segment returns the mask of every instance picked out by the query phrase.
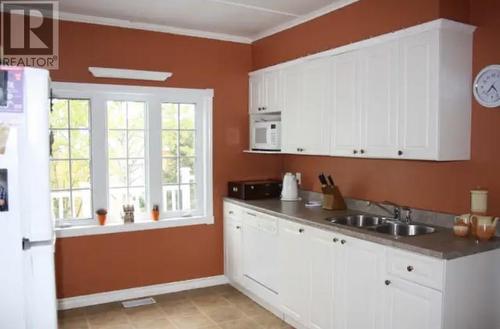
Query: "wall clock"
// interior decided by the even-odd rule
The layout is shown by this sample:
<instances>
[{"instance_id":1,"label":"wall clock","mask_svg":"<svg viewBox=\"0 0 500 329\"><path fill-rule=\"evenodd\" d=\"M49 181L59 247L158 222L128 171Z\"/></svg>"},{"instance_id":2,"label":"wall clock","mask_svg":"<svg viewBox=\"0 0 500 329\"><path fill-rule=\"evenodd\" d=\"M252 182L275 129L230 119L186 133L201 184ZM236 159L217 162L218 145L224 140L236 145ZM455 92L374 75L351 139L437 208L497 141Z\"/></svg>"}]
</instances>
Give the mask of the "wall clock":
<instances>
[{"instance_id":1,"label":"wall clock","mask_svg":"<svg viewBox=\"0 0 500 329\"><path fill-rule=\"evenodd\" d=\"M477 76L474 83L473 89L474 95L477 101L483 106L490 108L500 107L500 65L490 65L481 70Z\"/></svg>"}]
</instances>

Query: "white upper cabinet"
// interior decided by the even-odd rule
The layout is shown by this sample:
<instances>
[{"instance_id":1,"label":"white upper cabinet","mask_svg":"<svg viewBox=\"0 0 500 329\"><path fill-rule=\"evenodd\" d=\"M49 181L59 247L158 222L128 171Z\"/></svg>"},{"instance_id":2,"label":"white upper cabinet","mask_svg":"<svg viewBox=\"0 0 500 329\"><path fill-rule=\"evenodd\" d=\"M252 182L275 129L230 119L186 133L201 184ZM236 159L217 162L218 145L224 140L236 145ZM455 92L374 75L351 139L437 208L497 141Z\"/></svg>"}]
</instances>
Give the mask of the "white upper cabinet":
<instances>
[{"instance_id":1,"label":"white upper cabinet","mask_svg":"<svg viewBox=\"0 0 500 329\"><path fill-rule=\"evenodd\" d=\"M332 81L332 112L331 155L338 156L371 157L393 157L397 154L398 110L398 46L397 42L390 42L357 51L344 53L334 57L333 62Z\"/></svg>"},{"instance_id":2,"label":"white upper cabinet","mask_svg":"<svg viewBox=\"0 0 500 329\"><path fill-rule=\"evenodd\" d=\"M389 158L394 157L397 152L398 122L398 64L399 58L398 47L398 43L394 41L360 50L360 70L361 96L359 97L361 117L360 123L361 137L358 155L366 157L374 157Z\"/></svg>"},{"instance_id":3,"label":"white upper cabinet","mask_svg":"<svg viewBox=\"0 0 500 329\"><path fill-rule=\"evenodd\" d=\"M250 81L252 113L266 112L270 109L280 108L283 126L282 137L282 152L287 153L375 158L445 161L470 159L472 62L472 40L474 27L442 19L325 52L308 58L303 58L294 63L287 63L285 68L276 67L269 71L261 71L253 74ZM265 79L265 72L275 74Z\"/></svg>"},{"instance_id":4,"label":"white upper cabinet","mask_svg":"<svg viewBox=\"0 0 500 329\"><path fill-rule=\"evenodd\" d=\"M290 67L284 70L283 75L284 97L284 109L282 113L282 152L287 153L326 155L329 153L330 133L330 99L329 92L330 78L331 58L322 58L304 62Z\"/></svg>"},{"instance_id":5,"label":"white upper cabinet","mask_svg":"<svg viewBox=\"0 0 500 329\"><path fill-rule=\"evenodd\" d=\"M400 115L399 126L399 146L398 154L401 158L418 159L434 159L437 155L438 99L438 89L439 69L438 65L439 51L439 31L430 31L404 38L400 42L400 83L401 93L399 111Z\"/></svg>"},{"instance_id":6,"label":"white upper cabinet","mask_svg":"<svg viewBox=\"0 0 500 329\"><path fill-rule=\"evenodd\" d=\"M332 116L331 137L331 155L342 156L355 156L359 153L360 133L360 97L362 94L360 88L361 86L359 76L360 67L359 62L359 56L357 52L349 52L333 57L332 80L332 107L330 112Z\"/></svg>"},{"instance_id":7,"label":"white upper cabinet","mask_svg":"<svg viewBox=\"0 0 500 329\"><path fill-rule=\"evenodd\" d=\"M281 77L281 70L270 71L258 73L250 76L249 84L250 92L250 99L249 110L251 114L266 113L273 113L282 111L283 107L283 87Z\"/></svg>"},{"instance_id":8,"label":"white upper cabinet","mask_svg":"<svg viewBox=\"0 0 500 329\"><path fill-rule=\"evenodd\" d=\"M295 65L288 68L284 69L283 74L284 96L284 109L281 116L282 122L282 147L281 149L283 153L298 153L300 146L302 136L298 132L298 128L301 124L300 121L302 96L303 92L302 67L298 65Z\"/></svg>"},{"instance_id":9,"label":"white upper cabinet","mask_svg":"<svg viewBox=\"0 0 500 329\"><path fill-rule=\"evenodd\" d=\"M300 122L295 133L300 135L300 148L299 153L321 155L326 155L329 153L330 135L330 96L330 83L331 57L304 62L303 67L303 89L302 104L300 114Z\"/></svg>"}]
</instances>

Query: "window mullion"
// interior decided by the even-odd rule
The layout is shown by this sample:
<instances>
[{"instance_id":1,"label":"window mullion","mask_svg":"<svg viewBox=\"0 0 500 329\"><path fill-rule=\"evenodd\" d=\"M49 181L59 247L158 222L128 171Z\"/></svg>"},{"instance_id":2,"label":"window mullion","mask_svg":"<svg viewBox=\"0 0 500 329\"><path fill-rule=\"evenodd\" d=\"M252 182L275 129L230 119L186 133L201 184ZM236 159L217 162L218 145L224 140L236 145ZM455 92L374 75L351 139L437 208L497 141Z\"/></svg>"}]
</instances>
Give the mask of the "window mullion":
<instances>
[{"instance_id":1,"label":"window mullion","mask_svg":"<svg viewBox=\"0 0 500 329\"><path fill-rule=\"evenodd\" d=\"M106 99L100 95L95 95L91 100L91 113L92 127L91 131L92 153L92 167L93 189L92 194L94 209L94 211L101 208L108 209L108 170L107 137L106 129L107 127L107 116Z\"/></svg>"},{"instance_id":2,"label":"window mullion","mask_svg":"<svg viewBox=\"0 0 500 329\"><path fill-rule=\"evenodd\" d=\"M147 127L149 131L148 138L149 141L147 150L149 155L147 158L147 181L146 186L148 186L149 191L149 209L151 209L153 205L159 205L161 209L163 209L162 204L163 199L162 194L162 128L161 124L162 120L161 113L161 104L159 100L153 97L149 102L148 107L148 116Z\"/></svg>"}]
</instances>

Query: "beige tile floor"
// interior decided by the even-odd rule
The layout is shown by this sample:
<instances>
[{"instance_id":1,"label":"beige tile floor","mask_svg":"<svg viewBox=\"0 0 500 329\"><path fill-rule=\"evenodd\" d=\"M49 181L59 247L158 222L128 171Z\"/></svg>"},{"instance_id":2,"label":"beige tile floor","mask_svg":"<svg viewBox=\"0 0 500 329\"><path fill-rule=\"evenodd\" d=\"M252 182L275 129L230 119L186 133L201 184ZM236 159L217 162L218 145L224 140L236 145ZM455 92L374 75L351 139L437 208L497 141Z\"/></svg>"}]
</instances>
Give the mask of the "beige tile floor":
<instances>
[{"instance_id":1,"label":"beige tile floor","mask_svg":"<svg viewBox=\"0 0 500 329\"><path fill-rule=\"evenodd\" d=\"M294 329L229 285L222 285L213 287L199 289L176 293L155 296L157 304L128 309L123 309L120 303L113 303L64 311L59 312L59 329L66 329L276 329Z\"/></svg>"}]
</instances>

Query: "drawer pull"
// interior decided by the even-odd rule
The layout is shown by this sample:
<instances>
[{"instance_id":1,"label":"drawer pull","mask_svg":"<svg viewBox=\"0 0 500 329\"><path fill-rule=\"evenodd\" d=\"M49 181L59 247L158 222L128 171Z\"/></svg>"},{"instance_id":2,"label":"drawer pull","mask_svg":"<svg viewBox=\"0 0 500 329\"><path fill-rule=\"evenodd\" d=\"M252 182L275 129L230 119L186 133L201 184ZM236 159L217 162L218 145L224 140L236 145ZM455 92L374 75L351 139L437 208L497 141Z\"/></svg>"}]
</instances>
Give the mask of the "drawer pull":
<instances>
[{"instance_id":1,"label":"drawer pull","mask_svg":"<svg viewBox=\"0 0 500 329\"><path fill-rule=\"evenodd\" d=\"M302 228L300 228L299 231L299 233L303 233L305 230Z\"/></svg>"},{"instance_id":2,"label":"drawer pull","mask_svg":"<svg viewBox=\"0 0 500 329\"><path fill-rule=\"evenodd\" d=\"M347 241L343 239L341 240L341 244L344 244L342 245L346 244Z\"/></svg>"},{"instance_id":3,"label":"drawer pull","mask_svg":"<svg viewBox=\"0 0 500 329\"><path fill-rule=\"evenodd\" d=\"M233 211L229 211L230 216L231 215L235 213Z\"/></svg>"},{"instance_id":4,"label":"drawer pull","mask_svg":"<svg viewBox=\"0 0 500 329\"><path fill-rule=\"evenodd\" d=\"M239 229L237 230L241 229L241 226L236 226L236 229Z\"/></svg>"},{"instance_id":5,"label":"drawer pull","mask_svg":"<svg viewBox=\"0 0 500 329\"><path fill-rule=\"evenodd\" d=\"M410 272L414 271L414 267L410 265L408 266L407 267L407 271Z\"/></svg>"},{"instance_id":6,"label":"drawer pull","mask_svg":"<svg viewBox=\"0 0 500 329\"><path fill-rule=\"evenodd\" d=\"M385 282L384 282L386 286L388 286L392 283L391 282L390 280L385 280Z\"/></svg>"},{"instance_id":7,"label":"drawer pull","mask_svg":"<svg viewBox=\"0 0 500 329\"><path fill-rule=\"evenodd\" d=\"M333 238L333 242L336 243L340 240L337 238Z\"/></svg>"}]
</instances>

